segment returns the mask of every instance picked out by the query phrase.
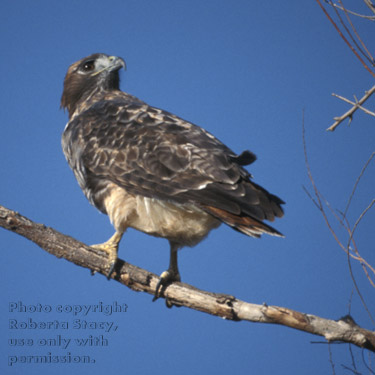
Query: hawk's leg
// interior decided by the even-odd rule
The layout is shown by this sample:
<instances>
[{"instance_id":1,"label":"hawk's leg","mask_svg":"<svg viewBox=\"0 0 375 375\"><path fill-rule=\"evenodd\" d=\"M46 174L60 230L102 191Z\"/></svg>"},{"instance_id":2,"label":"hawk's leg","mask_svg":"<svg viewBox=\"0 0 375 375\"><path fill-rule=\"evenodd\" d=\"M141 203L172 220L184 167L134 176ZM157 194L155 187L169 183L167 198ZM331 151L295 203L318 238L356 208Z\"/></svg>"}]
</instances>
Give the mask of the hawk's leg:
<instances>
[{"instance_id":1,"label":"hawk's leg","mask_svg":"<svg viewBox=\"0 0 375 375\"><path fill-rule=\"evenodd\" d=\"M170 262L168 270L164 271L160 276L159 282L157 284L153 301L155 301L160 295L162 291L166 286L172 282L181 280L180 275L178 268L178 252L179 244L172 242L170 242Z\"/></svg>"},{"instance_id":2,"label":"hawk's leg","mask_svg":"<svg viewBox=\"0 0 375 375\"><path fill-rule=\"evenodd\" d=\"M107 241L106 242L101 244L91 245L91 247L106 252L108 255L109 270L107 276L108 280L113 272L117 258L117 256L119 243L122 237L123 233L124 232L120 232L116 231L114 235Z\"/></svg>"}]
</instances>

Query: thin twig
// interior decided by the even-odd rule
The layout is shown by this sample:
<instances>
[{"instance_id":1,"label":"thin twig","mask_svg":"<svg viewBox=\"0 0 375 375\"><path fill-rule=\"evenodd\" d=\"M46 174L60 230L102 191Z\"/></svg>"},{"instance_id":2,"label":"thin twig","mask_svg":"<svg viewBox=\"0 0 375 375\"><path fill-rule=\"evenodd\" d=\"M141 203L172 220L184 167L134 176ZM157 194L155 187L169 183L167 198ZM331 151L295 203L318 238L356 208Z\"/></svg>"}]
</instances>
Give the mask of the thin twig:
<instances>
[{"instance_id":1,"label":"thin twig","mask_svg":"<svg viewBox=\"0 0 375 375\"><path fill-rule=\"evenodd\" d=\"M360 299L372 322L375 324L375 322L359 289L355 279L353 273L351 265L350 258L354 258L362 263L366 263L366 264L371 270L375 271L359 254L356 249L356 255L351 253L350 248L350 243L352 242L355 244L353 237L353 232L350 228L349 224L345 225L343 221L339 219L334 211L329 204L324 198L318 189L313 178L308 160L307 153L307 148L306 144L304 122L304 117L302 123L302 132L304 153L305 159L305 163L308 175L309 178L314 190L316 199L316 204L323 217L328 228L336 241L340 247L344 250L348 257L348 262L350 274L353 281L354 286ZM335 231L332 227L324 208L322 201L323 198L325 200L325 204L330 208L333 214L344 227L345 227L349 234L349 241L347 246L344 246L339 239ZM373 203L371 203L367 209L361 214L360 219L356 222L358 226L358 224L368 210L372 207ZM345 216L344 215L344 220L348 221ZM372 285L372 281L369 277L369 279Z\"/></svg>"},{"instance_id":2,"label":"thin twig","mask_svg":"<svg viewBox=\"0 0 375 375\"><path fill-rule=\"evenodd\" d=\"M350 25L358 40L362 46L366 53L362 52L363 54L368 60L371 64L373 67L375 63L375 62L373 57L367 48L367 47L361 38L352 22L350 17L348 13L350 12L345 8L344 8L343 4L341 0L339 0L339 1L342 6L345 13L347 19ZM359 47L358 48L362 51ZM374 19L375 21L375 16Z\"/></svg>"},{"instance_id":3,"label":"thin twig","mask_svg":"<svg viewBox=\"0 0 375 375\"><path fill-rule=\"evenodd\" d=\"M352 249L348 243L348 245L347 252L351 251L355 254L354 256L351 252L351 257L359 262L365 274L371 285L375 288L375 284L370 275L368 270L370 270L371 271L373 275L375 275L375 271L374 267L365 260L359 253L358 248L356 244L356 242L352 234L352 230L351 230L346 218L345 219L347 223L344 226L348 233L350 238L351 238L351 242L353 245Z\"/></svg>"},{"instance_id":4,"label":"thin twig","mask_svg":"<svg viewBox=\"0 0 375 375\"><path fill-rule=\"evenodd\" d=\"M371 16L363 15L347 9L345 9L342 7L334 3L331 5L343 11L345 10L349 13L355 16L356 16L367 19L373 21L375 21L375 16ZM328 2L328 0L325 0L325 2Z\"/></svg>"},{"instance_id":5,"label":"thin twig","mask_svg":"<svg viewBox=\"0 0 375 375\"><path fill-rule=\"evenodd\" d=\"M366 54L359 45L356 40L352 35L349 29L346 25L337 9L334 6L334 10L342 26L345 30L349 36L351 40L360 53L365 57L373 67L374 63L373 59L370 59L368 55L366 55ZM355 28L351 21L346 11L345 14L349 22L352 27L352 29L361 43L363 44L362 41L358 35ZM344 5L342 3L341 0L338 0L342 6ZM333 7L333 4L331 0L330 3ZM344 6L344 10L345 12L345 10Z\"/></svg>"},{"instance_id":6,"label":"thin twig","mask_svg":"<svg viewBox=\"0 0 375 375\"><path fill-rule=\"evenodd\" d=\"M351 356L352 364L353 367L357 374L357 368L354 355L352 348L351 344L350 346L349 344L349 351Z\"/></svg>"},{"instance_id":7,"label":"thin twig","mask_svg":"<svg viewBox=\"0 0 375 375\"><path fill-rule=\"evenodd\" d=\"M351 230L350 236L350 240L349 238L347 249L348 249L347 254L348 254L347 259L349 271L353 284L358 295L369 317L373 324L375 324L375 322L369 309L364 298L361 293L358 285L354 276L354 275L349 254L351 254L349 250L353 232Z\"/></svg>"},{"instance_id":8,"label":"thin twig","mask_svg":"<svg viewBox=\"0 0 375 375\"><path fill-rule=\"evenodd\" d=\"M361 214L355 223L353 227L352 232L350 237L350 241L351 240L357 227L359 223L367 212L370 210L375 203L375 199L374 198L371 202Z\"/></svg>"},{"instance_id":9,"label":"thin twig","mask_svg":"<svg viewBox=\"0 0 375 375\"><path fill-rule=\"evenodd\" d=\"M373 4L371 0L364 0L364 2L375 15L375 4Z\"/></svg>"},{"instance_id":10,"label":"thin twig","mask_svg":"<svg viewBox=\"0 0 375 375\"><path fill-rule=\"evenodd\" d=\"M332 371L332 375L336 375L334 362L333 361L332 351L331 348L331 344L328 344L329 357L329 361L331 365Z\"/></svg>"},{"instance_id":11,"label":"thin twig","mask_svg":"<svg viewBox=\"0 0 375 375\"><path fill-rule=\"evenodd\" d=\"M359 183L364 173L371 161L374 157L375 155L375 151L374 151L366 162L361 171L355 183L352 191L348 201L344 212L344 215L345 217L348 211L353 197Z\"/></svg>"},{"instance_id":12,"label":"thin twig","mask_svg":"<svg viewBox=\"0 0 375 375\"><path fill-rule=\"evenodd\" d=\"M361 57L343 34L337 25L330 16L319 0L315 0L319 5L336 30L344 41L360 61L366 70L375 78L375 72L371 70L363 60Z\"/></svg>"},{"instance_id":13,"label":"thin twig","mask_svg":"<svg viewBox=\"0 0 375 375\"><path fill-rule=\"evenodd\" d=\"M349 236L351 236L351 230L346 218L342 213L342 218L340 218L332 207L330 203L327 201L319 190L313 192L317 194L317 200L315 200L307 189L303 186L304 190L308 196L312 201L317 208L322 214L325 220L326 224L337 243L343 251L353 259L359 262L362 266L367 277L372 285L375 286L370 277L367 271L368 267L375 276L375 269L362 257L361 257L355 244L354 238L351 239L355 249L354 253L350 252L350 247L346 247L339 239L336 234L329 221L322 202L328 207L332 214L336 219L345 229L348 233Z\"/></svg>"},{"instance_id":14,"label":"thin twig","mask_svg":"<svg viewBox=\"0 0 375 375\"><path fill-rule=\"evenodd\" d=\"M334 93L332 93L332 97L333 96L350 104L356 107L358 108L356 109L360 109L363 111L367 114L372 116L375 117L375 113L365 108L360 105L358 100L355 96L355 102L352 101L346 98Z\"/></svg>"},{"instance_id":15,"label":"thin twig","mask_svg":"<svg viewBox=\"0 0 375 375\"><path fill-rule=\"evenodd\" d=\"M370 374L374 374L375 375L375 372L370 368L365 359L364 355L364 351L362 349L362 360L365 366L369 372Z\"/></svg>"},{"instance_id":16,"label":"thin twig","mask_svg":"<svg viewBox=\"0 0 375 375\"><path fill-rule=\"evenodd\" d=\"M351 372L355 375L363 375L357 371L356 370L349 367L345 365L341 365L343 369L347 370Z\"/></svg>"},{"instance_id":17,"label":"thin twig","mask_svg":"<svg viewBox=\"0 0 375 375\"><path fill-rule=\"evenodd\" d=\"M334 131L339 124L347 118L351 118L356 111L362 104L366 102L371 95L375 93L375 86L369 89L371 90L366 91L364 96L349 110L341 116L339 117L334 117L335 123L328 128L327 131ZM334 96L337 94L333 94Z\"/></svg>"}]
</instances>

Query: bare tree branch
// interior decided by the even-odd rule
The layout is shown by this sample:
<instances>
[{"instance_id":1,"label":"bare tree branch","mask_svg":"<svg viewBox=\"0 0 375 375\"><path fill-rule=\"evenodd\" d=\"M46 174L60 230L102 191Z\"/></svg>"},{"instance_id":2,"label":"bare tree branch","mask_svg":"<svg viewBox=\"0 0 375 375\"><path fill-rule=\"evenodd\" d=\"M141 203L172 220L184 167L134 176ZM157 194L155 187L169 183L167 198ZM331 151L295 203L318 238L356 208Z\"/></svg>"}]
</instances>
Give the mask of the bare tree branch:
<instances>
[{"instance_id":1,"label":"bare tree branch","mask_svg":"<svg viewBox=\"0 0 375 375\"><path fill-rule=\"evenodd\" d=\"M333 7L336 14L342 26L351 40L355 47L354 49L356 48L362 55L371 65L372 66L374 66L374 61L370 53L364 52L368 50L367 48L358 34L352 22L348 13L343 5L342 1L338 0L342 7L352 30L357 38L362 47L364 46L365 51L364 51L358 43L356 39L352 34L350 30L346 24L338 11L335 7ZM328 2L333 6L333 5L332 1Z\"/></svg>"},{"instance_id":2,"label":"bare tree branch","mask_svg":"<svg viewBox=\"0 0 375 375\"><path fill-rule=\"evenodd\" d=\"M349 198L344 212L344 215L345 217L349 209L351 202L356 191L358 185L367 168L372 160L375 156L375 151L374 151L364 165L355 183L351 194Z\"/></svg>"},{"instance_id":3,"label":"bare tree branch","mask_svg":"<svg viewBox=\"0 0 375 375\"><path fill-rule=\"evenodd\" d=\"M364 61L353 46L351 44L348 40L343 34L340 29L334 21L330 16L324 7L321 3L320 0L316 0L316 1L319 5L324 13L344 41L360 61L366 70L375 78L375 72L371 70L371 69ZM331 0L329 3L332 4Z\"/></svg>"},{"instance_id":4,"label":"bare tree branch","mask_svg":"<svg viewBox=\"0 0 375 375\"><path fill-rule=\"evenodd\" d=\"M346 98L341 96L334 93L332 93L332 96L334 96L341 100L345 101L345 102L350 104L355 107L357 107L357 109L361 109L363 111L367 114L372 116L375 117L375 113L365 108L360 105L357 98L355 96L355 100L357 101L354 102Z\"/></svg>"},{"instance_id":5,"label":"bare tree branch","mask_svg":"<svg viewBox=\"0 0 375 375\"><path fill-rule=\"evenodd\" d=\"M375 115L373 112L367 110L362 107L361 107L371 95L375 93L375 86L373 86L370 90L366 91L364 96L359 100L355 103L352 102L346 99L335 94L331 94L353 105L353 107L341 116L339 117L334 117L335 123L325 130L330 131L334 131L339 124L347 118L351 119L354 113L359 109L361 109L367 113L371 115Z\"/></svg>"},{"instance_id":6,"label":"bare tree branch","mask_svg":"<svg viewBox=\"0 0 375 375\"><path fill-rule=\"evenodd\" d=\"M373 153L370 157L363 168L358 178L353 191L349 199L345 213L342 219L338 217L327 200L323 196L317 187L314 179L312 175L307 155L307 149L305 136L304 117L302 118L302 135L305 163L309 179L314 190L315 199L308 193L309 196L320 211L329 230L340 247L346 252L350 274L355 288L360 299L371 321L375 324L375 320L372 315L360 291L352 270L350 259L351 258L358 260L372 286L375 286L375 285L370 276L368 270L370 270L375 276L375 270L364 258L360 256L359 252L353 237L354 231L365 214L373 207L375 200L373 200L363 212L357 220L352 230L350 227L346 215L350 202L360 179L373 157ZM331 224L322 201L324 201L325 205L330 209L332 213L338 221L347 231L349 235L349 239L346 246L341 242L337 234ZM353 244L354 250L352 249L351 244Z\"/></svg>"},{"instance_id":7,"label":"bare tree branch","mask_svg":"<svg viewBox=\"0 0 375 375\"><path fill-rule=\"evenodd\" d=\"M375 15L375 4L370 0L364 0L364 2Z\"/></svg>"},{"instance_id":8,"label":"bare tree branch","mask_svg":"<svg viewBox=\"0 0 375 375\"><path fill-rule=\"evenodd\" d=\"M336 375L335 369L335 365L333 361L332 355L331 346L332 345L328 344L329 357L329 361L332 369L332 374L335 375Z\"/></svg>"},{"instance_id":9,"label":"bare tree branch","mask_svg":"<svg viewBox=\"0 0 375 375\"><path fill-rule=\"evenodd\" d=\"M346 32L351 40L351 42L346 38L340 28L328 13L327 11L320 1L321 0L315 0L319 5L326 16L332 24L340 36L349 47L368 72L375 78L375 72L373 68L375 65L375 60L358 33L349 15L354 13L344 7L342 0L338 0L340 5L336 4L331 0L325 0L334 10L338 19L339 19L341 26ZM362 105L375 91L375 85L358 101L356 98L354 102L335 94L331 94L351 104L353 107L340 117L334 117L335 123L328 128L329 131L334 131L341 122L347 118L349 118L349 125L354 113L359 109L372 116L375 116L375 113L362 107ZM338 10L344 11L347 21L351 27L352 33L340 15ZM375 8L370 0L364 0L366 5L375 13ZM370 66L362 59L364 58L369 62ZM354 33L355 37L351 34ZM359 55L362 54L363 58Z\"/></svg>"},{"instance_id":10,"label":"bare tree branch","mask_svg":"<svg viewBox=\"0 0 375 375\"><path fill-rule=\"evenodd\" d=\"M375 66L375 62L373 57L357 31L349 15L349 14L348 10L343 7L343 4L341 0L339 0L339 1L342 6L346 16L347 20L349 23L355 35L365 52L360 49L362 48L358 46L354 38L352 38L353 42L357 45L359 50L361 50L362 54L365 56L372 66ZM375 16L374 19L375 21Z\"/></svg>"},{"instance_id":11,"label":"bare tree branch","mask_svg":"<svg viewBox=\"0 0 375 375\"><path fill-rule=\"evenodd\" d=\"M375 16L369 16L361 14L355 12L345 8L342 6L336 4L332 2L332 6L358 17L364 18L373 21L375 21ZM365 0L363 1L366 3L367 3L367 1ZM328 0L325 0L325 2L328 2ZM368 2L369 4L370 2L370 1L368 0ZM375 12L373 9L372 11L375 13ZM367 5L370 6L367 4L365 5Z\"/></svg>"},{"instance_id":12,"label":"bare tree branch","mask_svg":"<svg viewBox=\"0 0 375 375\"><path fill-rule=\"evenodd\" d=\"M316 316L299 312L283 307L253 304L239 300L232 296L204 291L187 284L177 282L166 287L163 294L167 299L169 305L183 306L234 321L247 321L261 323L270 323L282 325L313 334L322 336L329 342L339 341L349 343L375 352L375 332L364 329L358 326L350 316L346 316L336 321L326 319ZM78 265L103 274L107 274L107 259L105 254L55 230L42 224L34 223L29 219L0 205L0 226L27 238L35 243L43 249L59 258L63 258ZM154 294L159 277L145 270L119 260L114 274L112 278L134 290Z\"/></svg>"}]
</instances>

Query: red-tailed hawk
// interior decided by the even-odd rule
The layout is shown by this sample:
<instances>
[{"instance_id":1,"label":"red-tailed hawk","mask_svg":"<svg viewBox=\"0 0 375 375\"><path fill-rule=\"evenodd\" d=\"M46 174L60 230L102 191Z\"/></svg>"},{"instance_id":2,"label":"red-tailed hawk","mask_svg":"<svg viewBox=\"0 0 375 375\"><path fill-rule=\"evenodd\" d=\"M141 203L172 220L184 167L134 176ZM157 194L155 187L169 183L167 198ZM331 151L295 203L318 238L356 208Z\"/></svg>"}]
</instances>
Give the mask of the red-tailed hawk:
<instances>
[{"instance_id":1,"label":"red-tailed hawk","mask_svg":"<svg viewBox=\"0 0 375 375\"><path fill-rule=\"evenodd\" d=\"M126 229L130 227L151 235L168 239L170 244L170 264L168 270L162 273L156 292L167 283L180 280L177 262L177 250L185 246L194 246L204 239L211 230L224 223L249 236L258 237L263 233L282 236L278 231L264 222L283 216L282 200L251 181L251 175L242 167L256 161L255 155L248 150L238 155L205 130L166 111L152 107L139 99L119 90L119 70L126 67L122 58L97 53L84 58L70 66L65 78L61 106L69 111L69 120L62 137L62 145L65 156L88 200L103 213L108 214L116 232L107 242L94 246L108 253L108 278L113 272L120 240Z\"/></svg>"}]
</instances>

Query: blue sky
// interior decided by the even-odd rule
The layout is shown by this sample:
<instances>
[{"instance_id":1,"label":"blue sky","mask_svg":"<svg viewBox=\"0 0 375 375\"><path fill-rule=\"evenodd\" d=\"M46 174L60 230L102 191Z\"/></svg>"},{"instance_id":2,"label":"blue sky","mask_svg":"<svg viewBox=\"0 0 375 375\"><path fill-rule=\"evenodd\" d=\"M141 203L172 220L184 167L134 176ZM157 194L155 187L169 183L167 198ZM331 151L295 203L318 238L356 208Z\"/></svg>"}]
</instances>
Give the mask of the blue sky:
<instances>
[{"instance_id":1,"label":"blue sky","mask_svg":"<svg viewBox=\"0 0 375 375\"><path fill-rule=\"evenodd\" d=\"M315 1L265 2L235 1L129 1L7 1L0 4L1 75L0 204L89 244L103 242L114 232L107 217L88 204L64 158L59 141L68 117L59 107L63 79L69 64L91 53L102 52L123 57L129 69L121 74L121 88L151 104L174 113L209 130L236 152L250 148L259 158L249 169L257 182L286 201L286 216L274 225L286 235L285 239L265 237L257 241L222 226L195 248L181 250L180 269L183 281L205 290L230 294L249 302L283 306L335 320L351 312L357 323L370 330L374 327L353 289L346 257L329 232L321 215L304 191L303 186L312 191L305 167L302 139L302 113L304 109L307 147L311 169L319 189L335 210L344 210L356 179L374 149L375 132L374 119L362 113L357 113L351 126L343 124L333 133L325 132L334 117L344 113L349 106L331 96L332 91L351 99L354 93L359 97L373 85L373 80L339 37ZM332 372L327 344L311 344L320 338L283 327L229 322L183 308L166 309L162 299L153 304L151 295L134 292L99 275L91 278L89 271L53 257L21 237L0 228L0 243L2 251L1 276L0 372L6 374L62 374L101 373L112 370L135 374L162 373L312 374ZM128 305L128 311L107 316L99 312L77 317L91 322L114 321L118 330L104 334L101 330L9 330L9 319L42 321L65 320L71 323L76 317L54 310L59 306L111 304L115 301ZM167 267L169 253L167 241L129 230L121 242L119 257L159 275ZM8 356L44 355L48 352L57 355L89 355L97 361L91 364L8 364ZM374 160L360 182L347 217L352 225L374 197ZM375 213L373 208L366 215L356 233L357 244L363 256L374 265ZM72 345L67 349L37 346L37 340L57 338L86 338L90 335L107 337L108 347L80 348ZM357 264L352 262L355 277L371 311L375 310L374 290ZM337 373L352 365L348 345L331 345L331 352ZM31 306L39 304L53 308L50 313L19 313L9 311L9 302ZM371 49L374 32L371 22L356 20L360 32ZM32 347L9 346L9 338L30 338L36 340ZM352 348L359 368L364 369L360 349ZM357 2L347 1L347 6L365 12ZM348 237L334 221L334 227L343 239ZM374 109L373 98L367 107Z\"/></svg>"}]
</instances>

